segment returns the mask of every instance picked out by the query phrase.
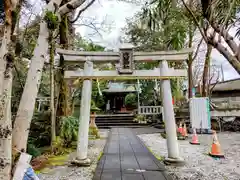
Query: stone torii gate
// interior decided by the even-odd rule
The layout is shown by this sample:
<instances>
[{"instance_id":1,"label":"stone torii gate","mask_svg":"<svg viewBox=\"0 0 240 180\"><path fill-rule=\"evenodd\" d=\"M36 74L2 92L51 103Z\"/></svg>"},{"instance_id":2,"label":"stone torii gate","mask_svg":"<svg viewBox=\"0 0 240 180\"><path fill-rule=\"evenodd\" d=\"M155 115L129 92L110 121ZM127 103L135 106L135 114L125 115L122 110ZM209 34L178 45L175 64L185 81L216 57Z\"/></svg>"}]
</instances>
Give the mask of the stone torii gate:
<instances>
[{"instance_id":1,"label":"stone torii gate","mask_svg":"<svg viewBox=\"0 0 240 180\"><path fill-rule=\"evenodd\" d=\"M180 62L185 60L188 58L188 54L192 52L192 49L186 49L179 51L170 51L148 52L136 52L131 48L120 48L118 52L95 52L77 51L57 49L57 53L64 59L66 65L74 65L84 64L84 70L65 70L65 79L72 79L79 78L83 79L83 85L82 89L80 115L77 150L77 155L76 160L78 164L86 165L90 163L90 161L87 157L88 147L88 136L90 116L91 97L92 89L92 79L115 79L119 80L132 79L161 79L161 90L163 106L163 111L165 119L165 126L167 137L167 141L168 157L164 160L170 163L184 162L183 161L179 154L179 149L177 139L174 111L172 101L172 97L170 79L175 78L182 78L187 76L187 71L184 69L176 69L168 67L168 62L173 61ZM152 70L135 70L135 63L151 62L158 61L159 62L159 67ZM93 69L93 63L116 63L116 70L106 71L100 71L96 69Z\"/></svg>"}]
</instances>

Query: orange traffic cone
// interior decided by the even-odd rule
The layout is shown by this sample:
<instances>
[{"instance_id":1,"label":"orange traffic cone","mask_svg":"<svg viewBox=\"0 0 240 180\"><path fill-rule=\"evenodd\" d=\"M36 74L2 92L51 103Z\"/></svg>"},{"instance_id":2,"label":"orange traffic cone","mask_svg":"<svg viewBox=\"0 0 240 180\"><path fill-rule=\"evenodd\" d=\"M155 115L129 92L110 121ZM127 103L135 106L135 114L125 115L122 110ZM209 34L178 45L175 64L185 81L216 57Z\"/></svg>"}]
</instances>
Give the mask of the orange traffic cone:
<instances>
[{"instance_id":1,"label":"orange traffic cone","mask_svg":"<svg viewBox=\"0 0 240 180\"><path fill-rule=\"evenodd\" d=\"M184 122L184 126L182 130L182 136L184 137L188 137L187 128L186 129L186 124Z\"/></svg>"},{"instance_id":2,"label":"orange traffic cone","mask_svg":"<svg viewBox=\"0 0 240 180\"><path fill-rule=\"evenodd\" d=\"M222 158L224 158L224 155L221 151L221 149L219 141L218 142L216 131L213 131L213 141L211 149L211 152L209 152L209 155L213 157Z\"/></svg>"},{"instance_id":3,"label":"orange traffic cone","mask_svg":"<svg viewBox=\"0 0 240 180\"><path fill-rule=\"evenodd\" d=\"M183 128L182 127L182 123L180 122L178 130L179 133L182 134Z\"/></svg>"},{"instance_id":4,"label":"orange traffic cone","mask_svg":"<svg viewBox=\"0 0 240 180\"><path fill-rule=\"evenodd\" d=\"M194 129L193 127L193 132L192 141L190 142L189 143L193 145L200 145L199 140L198 142L198 137L196 131L195 127Z\"/></svg>"}]
</instances>

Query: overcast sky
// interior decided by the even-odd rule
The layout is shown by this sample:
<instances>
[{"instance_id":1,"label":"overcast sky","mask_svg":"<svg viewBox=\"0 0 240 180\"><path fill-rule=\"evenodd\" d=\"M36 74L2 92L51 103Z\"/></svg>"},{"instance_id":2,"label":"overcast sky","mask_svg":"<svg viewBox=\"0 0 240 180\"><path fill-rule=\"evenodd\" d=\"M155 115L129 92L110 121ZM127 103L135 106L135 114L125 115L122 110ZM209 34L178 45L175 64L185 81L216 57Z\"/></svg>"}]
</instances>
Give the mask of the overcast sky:
<instances>
[{"instance_id":1,"label":"overcast sky","mask_svg":"<svg viewBox=\"0 0 240 180\"><path fill-rule=\"evenodd\" d=\"M122 29L126 24L126 18L131 18L137 12L141 9L141 5L137 5L129 3L121 2L124 1L132 1L130 0L96 0L96 2L82 14L81 19L77 24L83 24L81 23L87 24L91 26L90 22L94 24L98 27L102 27L104 24L104 31L100 31L97 33L91 28L85 26L81 26L77 25L75 30L80 33L83 37L96 43L102 45L111 49L118 49L120 45L119 37L123 35ZM213 50L212 54L212 58L214 59L215 64L219 65L223 64L224 76L225 80L232 79L240 77L237 72L233 69L226 59L220 54L219 54L217 50ZM204 58L205 53L200 53L200 59ZM236 31L232 30L230 33L234 36ZM39 9L39 5L37 5L36 9ZM100 37L99 32L101 35ZM134 0L137 1L139 0Z\"/></svg>"},{"instance_id":2,"label":"overcast sky","mask_svg":"<svg viewBox=\"0 0 240 180\"><path fill-rule=\"evenodd\" d=\"M88 18L90 17L94 19L94 21L99 23L104 22L111 25L111 29L105 32L101 31L102 37L97 34L94 36L92 35L93 31L91 28L81 26L77 27L77 31L81 33L81 35L87 39L91 39L94 42L101 44L110 48L117 48L120 46L119 41L119 37L123 34L122 29L126 24L126 18L130 18L134 16L135 13L141 9L141 7L133 4L122 2L118 2L114 0L96 0L98 1L83 14L83 18ZM223 65L224 75L225 80L229 79L238 78L239 76L238 74L225 59L221 54L219 54L217 50L213 50L212 57L217 64ZM230 32L234 35L234 30ZM205 54L201 54L201 56L203 55Z\"/></svg>"}]
</instances>

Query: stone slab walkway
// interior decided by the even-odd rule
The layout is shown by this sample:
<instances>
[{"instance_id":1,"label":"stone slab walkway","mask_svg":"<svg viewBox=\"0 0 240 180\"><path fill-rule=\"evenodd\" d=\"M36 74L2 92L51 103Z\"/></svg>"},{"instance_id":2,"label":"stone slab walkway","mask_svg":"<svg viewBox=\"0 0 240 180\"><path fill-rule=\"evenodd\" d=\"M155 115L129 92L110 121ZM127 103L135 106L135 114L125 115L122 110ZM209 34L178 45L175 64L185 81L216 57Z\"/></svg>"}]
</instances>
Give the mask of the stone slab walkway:
<instances>
[{"instance_id":1,"label":"stone slab walkway","mask_svg":"<svg viewBox=\"0 0 240 180\"><path fill-rule=\"evenodd\" d=\"M103 154L97 166L93 180L171 180L171 178L167 176L166 170L163 164L154 157L143 144L133 131L132 129L128 128L115 128L111 130L109 135L107 144L105 146Z\"/></svg>"}]
</instances>

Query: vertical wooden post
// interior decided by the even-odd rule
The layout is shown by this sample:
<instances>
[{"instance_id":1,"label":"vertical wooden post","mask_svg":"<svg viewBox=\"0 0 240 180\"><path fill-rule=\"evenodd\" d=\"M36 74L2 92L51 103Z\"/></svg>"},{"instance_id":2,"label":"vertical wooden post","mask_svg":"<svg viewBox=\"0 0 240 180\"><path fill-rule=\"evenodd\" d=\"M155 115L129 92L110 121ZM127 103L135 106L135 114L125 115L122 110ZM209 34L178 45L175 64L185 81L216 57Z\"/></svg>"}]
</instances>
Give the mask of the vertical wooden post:
<instances>
[{"instance_id":1,"label":"vertical wooden post","mask_svg":"<svg viewBox=\"0 0 240 180\"><path fill-rule=\"evenodd\" d=\"M81 105L80 109L79 126L78 134L77 151L77 155L76 160L73 161L74 164L82 165L85 166L90 165L90 161L87 157L88 147L88 135L89 131L90 111L91 104L92 86L92 81L89 79L85 79L83 82L82 92L81 97ZM91 76L93 72L93 63L89 61L86 61L84 65L84 75L89 76Z\"/></svg>"},{"instance_id":2,"label":"vertical wooden post","mask_svg":"<svg viewBox=\"0 0 240 180\"><path fill-rule=\"evenodd\" d=\"M170 81L169 79L163 79L161 83L162 98L164 119L165 123L165 126L167 141L168 157L164 160L168 163L182 163L183 161L183 159L179 157L179 150L177 138L176 125L175 119L174 110L172 102L172 95ZM168 74L168 70L169 70L167 61L161 61L160 64L160 72L161 76L167 76Z\"/></svg>"}]
</instances>

